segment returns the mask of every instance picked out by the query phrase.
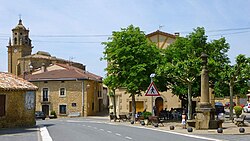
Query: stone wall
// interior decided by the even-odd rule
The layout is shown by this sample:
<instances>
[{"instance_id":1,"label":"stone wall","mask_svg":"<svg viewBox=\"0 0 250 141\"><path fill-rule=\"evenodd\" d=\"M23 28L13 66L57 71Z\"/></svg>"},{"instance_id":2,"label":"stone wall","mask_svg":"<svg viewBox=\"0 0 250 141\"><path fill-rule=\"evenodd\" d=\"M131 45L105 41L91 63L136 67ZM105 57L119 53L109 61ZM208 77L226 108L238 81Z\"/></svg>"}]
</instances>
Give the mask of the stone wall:
<instances>
[{"instance_id":1,"label":"stone wall","mask_svg":"<svg viewBox=\"0 0 250 141\"><path fill-rule=\"evenodd\" d=\"M5 116L1 117L0 118L0 128L19 127L28 127L33 126L36 124L35 117L35 108L28 110L25 106L25 101L26 91L0 91L0 94L6 95L6 103L5 110L6 108Z\"/></svg>"},{"instance_id":2,"label":"stone wall","mask_svg":"<svg viewBox=\"0 0 250 141\"><path fill-rule=\"evenodd\" d=\"M132 100L132 98L128 96L131 94L125 92L125 89L117 89L116 92L115 102L116 104L116 110L118 115L121 114L126 114L130 112L130 103ZM165 109L169 110L172 108L180 108L181 106L181 102L178 97L174 95L169 91L167 92L159 92L160 94L160 96L155 96L154 95L153 100L155 106L155 102L158 97L162 98L163 102L161 109ZM152 112L152 96L145 96L145 93L143 93L142 96L136 96L134 100L143 102L143 108L139 108L142 109L146 109L146 111ZM110 113L113 112L114 112L114 108L113 97L111 97L110 100L110 105L111 105L110 109ZM142 112L141 110L140 112Z\"/></svg>"},{"instance_id":3,"label":"stone wall","mask_svg":"<svg viewBox=\"0 0 250 141\"><path fill-rule=\"evenodd\" d=\"M83 90L82 83L84 81L45 81L47 82L42 81L40 82L33 82L33 84L35 84L39 88L37 92L36 103L36 111L42 111L42 105L49 105L49 115L51 111L55 111L57 115L58 116L66 116L74 112L80 112L81 116L82 114L82 88ZM48 88L49 93L48 91L49 96L48 99L48 103L42 101L42 92L43 88ZM62 114L60 115L59 112L59 105L66 105L67 108L66 115ZM65 96L60 96L59 92L60 88L65 88L66 92ZM72 107L72 103L74 103L77 105L73 106Z\"/></svg>"},{"instance_id":4,"label":"stone wall","mask_svg":"<svg viewBox=\"0 0 250 141\"><path fill-rule=\"evenodd\" d=\"M81 116L95 115L99 110L98 91L99 85L102 85L102 83L98 83L94 81L90 80L86 80L82 81L75 80L69 81L47 81L31 82L39 88L37 92L36 103L36 111L42 111L42 105L49 105L49 115L51 111L55 111L57 115L57 116L62 117L68 116L72 113L80 113ZM49 90L49 98L47 104L46 102L42 102L42 89L44 88L48 88ZM67 110L66 114L59 114L59 105L66 105L67 109ZM60 88L65 88L66 90L66 95L62 97L59 93ZM74 107L72 103L76 104L75 105Z\"/></svg>"}]
</instances>

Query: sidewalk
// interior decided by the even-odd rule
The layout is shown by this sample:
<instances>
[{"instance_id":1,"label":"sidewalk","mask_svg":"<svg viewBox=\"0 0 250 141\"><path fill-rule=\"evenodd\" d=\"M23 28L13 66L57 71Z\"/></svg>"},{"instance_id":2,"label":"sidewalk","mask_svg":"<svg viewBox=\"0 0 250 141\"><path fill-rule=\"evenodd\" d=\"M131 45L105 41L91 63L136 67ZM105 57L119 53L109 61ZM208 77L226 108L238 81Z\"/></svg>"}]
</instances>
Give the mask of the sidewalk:
<instances>
[{"instance_id":1,"label":"sidewalk","mask_svg":"<svg viewBox=\"0 0 250 141\"><path fill-rule=\"evenodd\" d=\"M156 128L160 130L162 130L174 132L185 134L220 134L237 135L250 135L250 125L247 121L243 122L246 124L243 126L239 127L233 123L232 122L231 120L226 120L222 125L223 129L223 133L217 133L217 129L199 130L195 130L197 129L193 128L193 132L188 132L187 129L183 129L181 123L182 122L166 122L165 121L164 126L159 125L159 127L155 127L151 125L146 126L148 125L143 126L138 122L134 123L136 124L132 124L129 122L116 122L112 121L110 122L118 125L121 124L129 126L138 126L148 128ZM239 128L240 128L242 127L245 129L245 133L241 133L239 132ZM170 130L170 126L174 126L175 127L174 130Z\"/></svg>"}]
</instances>

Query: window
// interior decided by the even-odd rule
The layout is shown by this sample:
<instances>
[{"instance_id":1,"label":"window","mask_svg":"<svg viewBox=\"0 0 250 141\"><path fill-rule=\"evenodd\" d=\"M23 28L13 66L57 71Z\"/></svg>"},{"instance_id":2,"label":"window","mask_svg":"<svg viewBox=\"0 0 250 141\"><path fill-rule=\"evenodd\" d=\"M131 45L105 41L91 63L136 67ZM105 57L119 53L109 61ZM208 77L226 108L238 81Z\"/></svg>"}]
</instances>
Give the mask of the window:
<instances>
[{"instance_id":1,"label":"window","mask_svg":"<svg viewBox=\"0 0 250 141\"><path fill-rule=\"evenodd\" d=\"M101 98L102 96L102 91L100 90L98 90L98 97Z\"/></svg>"},{"instance_id":2,"label":"window","mask_svg":"<svg viewBox=\"0 0 250 141\"><path fill-rule=\"evenodd\" d=\"M6 96L4 95L0 95L0 117L3 116L5 116L5 106Z\"/></svg>"},{"instance_id":3,"label":"window","mask_svg":"<svg viewBox=\"0 0 250 141\"><path fill-rule=\"evenodd\" d=\"M59 105L59 114L66 114L66 105Z\"/></svg>"},{"instance_id":4,"label":"window","mask_svg":"<svg viewBox=\"0 0 250 141\"><path fill-rule=\"evenodd\" d=\"M60 98L61 97L65 97L66 96L66 92L65 88L60 88L59 93Z\"/></svg>"},{"instance_id":5,"label":"window","mask_svg":"<svg viewBox=\"0 0 250 141\"><path fill-rule=\"evenodd\" d=\"M48 88L43 88L42 91L42 100L44 101L48 101Z\"/></svg>"}]
</instances>

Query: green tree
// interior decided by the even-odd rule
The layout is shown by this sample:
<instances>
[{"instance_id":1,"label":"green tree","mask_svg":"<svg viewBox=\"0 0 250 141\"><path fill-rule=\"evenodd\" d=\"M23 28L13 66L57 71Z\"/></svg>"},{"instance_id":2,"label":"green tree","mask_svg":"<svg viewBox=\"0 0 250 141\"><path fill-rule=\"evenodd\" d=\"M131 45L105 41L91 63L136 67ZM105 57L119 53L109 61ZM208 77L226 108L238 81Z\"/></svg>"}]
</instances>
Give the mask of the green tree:
<instances>
[{"instance_id":1,"label":"green tree","mask_svg":"<svg viewBox=\"0 0 250 141\"><path fill-rule=\"evenodd\" d=\"M109 74L104 80L104 84L107 86L109 90L111 90L109 93L109 95L113 101L114 115L116 115L116 106L115 91L118 87L119 88L120 85L118 79L117 81L117 77L114 76L116 75ZM106 68L109 69L111 68ZM111 65L110 67L112 67Z\"/></svg>"},{"instance_id":2,"label":"green tree","mask_svg":"<svg viewBox=\"0 0 250 141\"><path fill-rule=\"evenodd\" d=\"M207 42L207 38L204 28L199 28L194 29L194 31L185 37L180 37L176 39L176 41L164 50L163 57L157 70L157 74L166 79L166 84L170 90L171 89L173 93L182 97L188 99L188 119L192 119L192 104L191 100L192 96L198 96L200 93L200 83L201 61L200 57L203 51L208 55L208 64L209 74L211 86L217 81L218 77L218 73L221 67L221 64L228 63L229 59L226 54L230 46L226 42L224 38Z\"/></svg>"},{"instance_id":3,"label":"green tree","mask_svg":"<svg viewBox=\"0 0 250 141\"><path fill-rule=\"evenodd\" d=\"M108 74L106 79L112 79L111 82L116 82L119 87L125 87L127 93L129 93L132 98L132 117L134 121L134 116L136 112L136 109L135 95L141 95L141 92L146 90L150 82L150 74L155 72L155 70L157 67L160 56L160 52L158 48L154 45L148 42L144 32L141 31L139 27L135 27L131 25L126 28L121 28L121 31L113 31L111 37L108 42L103 42L103 45L105 45L104 55L103 59L108 61L108 65L106 69ZM115 79L115 81L112 80Z\"/></svg>"},{"instance_id":4,"label":"green tree","mask_svg":"<svg viewBox=\"0 0 250 141\"><path fill-rule=\"evenodd\" d=\"M230 99L230 119L233 119L233 100L234 90L235 86L238 86L238 92L244 93L246 94L248 89L250 88L247 85L250 78L250 58L245 57L245 55L241 55L241 54L236 57L236 64L234 65L226 64L224 65L222 70L220 73L222 79L221 80L221 81L226 83L229 87ZM240 87L236 84L241 84L241 86Z\"/></svg>"}]
</instances>

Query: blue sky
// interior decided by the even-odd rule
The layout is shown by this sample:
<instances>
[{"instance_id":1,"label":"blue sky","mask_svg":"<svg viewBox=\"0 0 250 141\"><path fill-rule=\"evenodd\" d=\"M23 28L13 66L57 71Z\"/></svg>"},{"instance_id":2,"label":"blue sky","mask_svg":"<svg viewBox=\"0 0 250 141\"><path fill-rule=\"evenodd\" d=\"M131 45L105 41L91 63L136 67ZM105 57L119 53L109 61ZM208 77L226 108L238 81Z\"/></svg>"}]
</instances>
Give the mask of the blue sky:
<instances>
[{"instance_id":1,"label":"blue sky","mask_svg":"<svg viewBox=\"0 0 250 141\"><path fill-rule=\"evenodd\" d=\"M30 30L30 37L34 46L32 54L38 51L47 51L53 56L60 58L69 59L87 65L87 70L101 76L105 76L104 68L106 67L106 62L99 59L104 56L102 55L104 47L100 42L107 41L108 35L112 35L112 31L116 31L131 24L138 26L147 34L152 32L158 30L160 25L162 26L161 31L171 33L180 32L181 36L184 36L198 26L205 27L209 40L217 39L224 36L230 45L230 50L228 54L232 62L238 54L245 54L248 58L250 55L249 43L250 31L250 1L246 0L212 0L208 1L202 0L45 0L41 1L29 0L18 0L12 1L0 0L0 61L0 71L7 71L7 50L8 40L11 35L11 29L15 27L18 23L19 17L21 13L24 26ZM227 31L217 31L222 29L232 29ZM63 36L70 35L70 37L58 37L57 35Z\"/></svg>"}]
</instances>

